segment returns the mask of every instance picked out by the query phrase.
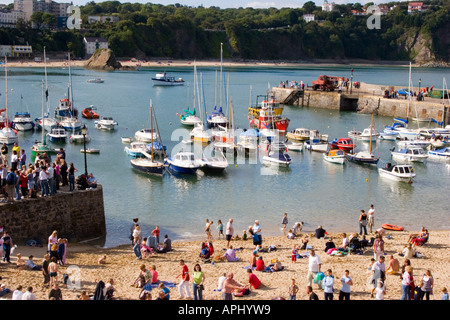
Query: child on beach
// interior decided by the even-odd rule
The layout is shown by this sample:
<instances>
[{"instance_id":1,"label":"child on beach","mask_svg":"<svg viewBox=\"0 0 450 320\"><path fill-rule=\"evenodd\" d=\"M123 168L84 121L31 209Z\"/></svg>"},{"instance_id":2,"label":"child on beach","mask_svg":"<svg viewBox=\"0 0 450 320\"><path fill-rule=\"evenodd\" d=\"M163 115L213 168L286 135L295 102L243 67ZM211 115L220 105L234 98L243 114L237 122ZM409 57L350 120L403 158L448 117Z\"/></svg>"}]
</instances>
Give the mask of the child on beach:
<instances>
[{"instance_id":1,"label":"child on beach","mask_svg":"<svg viewBox=\"0 0 450 320\"><path fill-rule=\"evenodd\" d=\"M377 288L375 289L376 293L375 299L378 300L384 300L384 296L386 292L386 289L384 284L382 280L380 279L377 284Z\"/></svg>"},{"instance_id":2,"label":"child on beach","mask_svg":"<svg viewBox=\"0 0 450 320\"><path fill-rule=\"evenodd\" d=\"M296 300L296 295L299 289L295 282L295 279L291 279L291 283L289 287L288 294L289 292L289 300Z\"/></svg>"},{"instance_id":3,"label":"child on beach","mask_svg":"<svg viewBox=\"0 0 450 320\"><path fill-rule=\"evenodd\" d=\"M217 227L218 233L218 238L220 241L221 235L224 240L223 228L223 224L219 218Z\"/></svg>"},{"instance_id":4,"label":"child on beach","mask_svg":"<svg viewBox=\"0 0 450 320\"><path fill-rule=\"evenodd\" d=\"M283 218L282 223L283 229L282 227L283 232L285 230L288 223L287 213L284 213L284 217Z\"/></svg>"},{"instance_id":5,"label":"child on beach","mask_svg":"<svg viewBox=\"0 0 450 320\"><path fill-rule=\"evenodd\" d=\"M24 264L24 262L20 253L18 253L17 256L16 264L17 268L17 273L18 275L23 268Z\"/></svg>"},{"instance_id":6,"label":"child on beach","mask_svg":"<svg viewBox=\"0 0 450 320\"><path fill-rule=\"evenodd\" d=\"M243 233L242 240L246 241L248 237L247 232L247 230L243 230Z\"/></svg>"},{"instance_id":7,"label":"child on beach","mask_svg":"<svg viewBox=\"0 0 450 320\"><path fill-rule=\"evenodd\" d=\"M446 287L445 286L442 290L443 293L441 301L442 300L449 300L449 295Z\"/></svg>"},{"instance_id":8,"label":"child on beach","mask_svg":"<svg viewBox=\"0 0 450 320\"><path fill-rule=\"evenodd\" d=\"M98 259L98 263L99 265L104 264L106 264L106 255L103 256Z\"/></svg>"},{"instance_id":9,"label":"child on beach","mask_svg":"<svg viewBox=\"0 0 450 320\"><path fill-rule=\"evenodd\" d=\"M294 245L291 252L291 260L294 264L296 262L297 258L298 250L296 246Z\"/></svg>"}]
</instances>

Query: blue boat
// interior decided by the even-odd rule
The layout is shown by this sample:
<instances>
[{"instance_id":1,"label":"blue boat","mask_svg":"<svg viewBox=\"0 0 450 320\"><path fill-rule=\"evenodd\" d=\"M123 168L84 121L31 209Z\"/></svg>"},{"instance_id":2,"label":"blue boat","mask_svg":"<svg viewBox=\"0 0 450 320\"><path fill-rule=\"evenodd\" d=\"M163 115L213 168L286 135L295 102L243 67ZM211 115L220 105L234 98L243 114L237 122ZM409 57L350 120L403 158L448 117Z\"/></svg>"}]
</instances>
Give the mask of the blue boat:
<instances>
[{"instance_id":1,"label":"blue boat","mask_svg":"<svg viewBox=\"0 0 450 320\"><path fill-rule=\"evenodd\" d=\"M361 151L354 154L346 153L345 156L348 161L359 164L368 164L372 165L373 164L377 164L379 160L379 158L375 157L371 152L365 151Z\"/></svg>"},{"instance_id":2,"label":"blue boat","mask_svg":"<svg viewBox=\"0 0 450 320\"><path fill-rule=\"evenodd\" d=\"M130 162L133 168L134 168L139 171L146 173L157 175L163 175L164 171L164 167L165 167L163 163L153 161L152 159L146 158L138 158L134 159L131 159Z\"/></svg>"},{"instance_id":3,"label":"blue boat","mask_svg":"<svg viewBox=\"0 0 450 320\"><path fill-rule=\"evenodd\" d=\"M433 160L442 161L450 161L450 147L446 147L441 149L436 150L432 150L428 151L428 153L429 159Z\"/></svg>"},{"instance_id":4,"label":"blue boat","mask_svg":"<svg viewBox=\"0 0 450 320\"><path fill-rule=\"evenodd\" d=\"M195 174L198 168L201 166L199 162L195 160L194 155L192 152L181 151L174 156L176 157L169 157L166 161L169 171L174 173L191 174Z\"/></svg>"}]
</instances>

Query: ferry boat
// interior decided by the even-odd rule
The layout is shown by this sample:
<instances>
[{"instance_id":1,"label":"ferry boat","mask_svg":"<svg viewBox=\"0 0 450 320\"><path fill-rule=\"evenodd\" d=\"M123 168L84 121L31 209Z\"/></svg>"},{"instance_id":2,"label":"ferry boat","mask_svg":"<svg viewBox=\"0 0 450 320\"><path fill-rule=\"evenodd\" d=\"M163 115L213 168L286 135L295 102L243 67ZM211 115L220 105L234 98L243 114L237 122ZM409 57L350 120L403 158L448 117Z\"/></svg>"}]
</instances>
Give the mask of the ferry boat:
<instances>
[{"instance_id":1,"label":"ferry boat","mask_svg":"<svg viewBox=\"0 0 450 320\"><path fill-rule=\"evenodd\" d=\"M152 79L154 87L155 86L175 86L184 85L185 81L181 78L175 79L175 77L166 75L166 71L162 73L157 73Z\"/></svg>"}]
</instances>

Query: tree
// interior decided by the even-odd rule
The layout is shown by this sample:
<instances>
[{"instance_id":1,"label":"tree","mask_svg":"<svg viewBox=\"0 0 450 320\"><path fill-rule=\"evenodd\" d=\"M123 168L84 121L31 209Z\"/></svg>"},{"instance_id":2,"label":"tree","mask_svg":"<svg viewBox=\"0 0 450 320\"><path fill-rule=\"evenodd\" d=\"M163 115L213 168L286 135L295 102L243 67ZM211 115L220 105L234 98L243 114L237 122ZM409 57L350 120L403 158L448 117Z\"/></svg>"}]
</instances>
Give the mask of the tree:
<instances>
[{"instance_id":1,"label":"tree","mask_svg":"<svg viewBox=\"0 0 450 320\"><path fill-rule=\"evenodd\" d=\"M305 3L302 8L303 8L304 12L308 14L314 13L312 12L316 10L316 6L315 2L311 1L309 1Z\"/></svg>"}]
</instances>

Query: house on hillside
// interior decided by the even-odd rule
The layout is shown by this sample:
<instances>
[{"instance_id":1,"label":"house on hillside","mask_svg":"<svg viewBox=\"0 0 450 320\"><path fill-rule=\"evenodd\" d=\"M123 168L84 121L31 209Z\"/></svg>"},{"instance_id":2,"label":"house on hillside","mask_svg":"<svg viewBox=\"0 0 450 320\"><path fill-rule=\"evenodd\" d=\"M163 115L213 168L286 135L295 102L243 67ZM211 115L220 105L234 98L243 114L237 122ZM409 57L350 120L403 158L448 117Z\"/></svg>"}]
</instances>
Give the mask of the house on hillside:
<instances>
[{"instance_id":1,"label":"house on hillside","mask_svg":"<svg viewBox=\"0 0 450 320\"><path fill-rule=\"evenodd\" d=\"M108 49L108 41L106 38L98 37L84 37L83 40L85 51L86 56L90 56L94 53L96 49Z\"/></svg>"},{"instance_id":2,"label":"house on hillside","mask_svg":"<svg viewBox=\"0 0 450 320\"><path fill-rule=\"evenodd\" d=\"M324 3L322 5L322 11L329 12L333 11L335 8L335 4L334 2L330 3L329 4L327 0L324 0Z\"/></svg>"},{"instance_id":3,"label":"house on hillside","mask_svg":"<svg viewBox=\"0 0 450 320\"><path fill-rule=\"evenodd\" d=\"M303 19L304 19L306 23L308 23L315 20L315 15L313 14L305 14L303 15Z\"/></svg>"},{"instance_id":4,"label":"house on hillside","mask_svg":"<svg viewBox=\"0 0 450 320\"><path fill-rule=\"evenodd\" d=\"M426 11L426 9L422 2L409 2L408 5L408 14L409 14L415 13L420 12L418 13Z\"/></svg>"}]
</instances>

